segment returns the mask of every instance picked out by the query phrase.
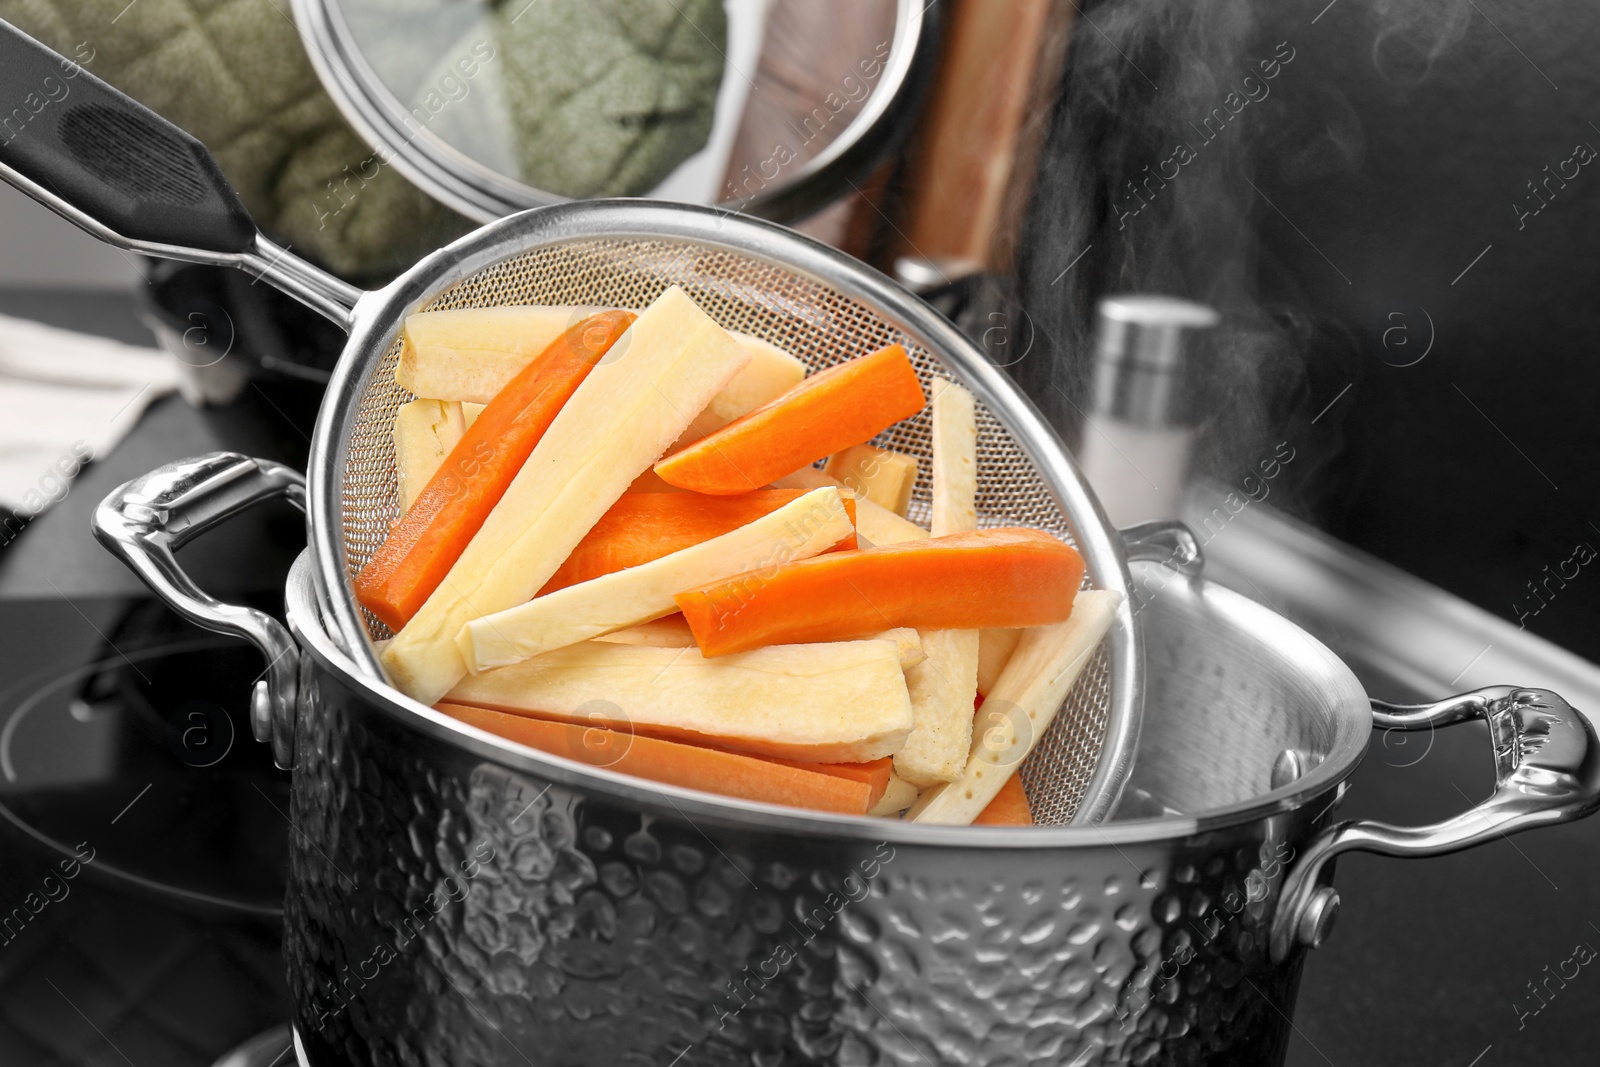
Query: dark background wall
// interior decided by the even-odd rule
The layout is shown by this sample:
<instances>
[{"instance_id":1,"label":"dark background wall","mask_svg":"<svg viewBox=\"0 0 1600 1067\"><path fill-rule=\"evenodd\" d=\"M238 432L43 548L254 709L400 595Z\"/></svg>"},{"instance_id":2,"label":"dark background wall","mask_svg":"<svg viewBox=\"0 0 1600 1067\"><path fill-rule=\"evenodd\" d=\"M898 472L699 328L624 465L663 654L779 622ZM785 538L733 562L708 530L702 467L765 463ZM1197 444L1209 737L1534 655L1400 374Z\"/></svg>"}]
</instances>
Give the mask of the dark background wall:
<instances>
[{"instance_id":1,"label":"dark background wall","mask_svg":"<svg viewBox=\"0 0 1600 1067\"><path fill-rule=\"evenodd\" d=\"M1084 5L1020 260L1021 294L1048 352L1013 369L1037 399L1068 425L1083 385L1084 322L1100 294L1138 289L1205 299L1226 313L1196 385L1208 415L1202 470L1234 482L1277 440L1291 440L1301 458L1274 501L1345 539L1593 659L1600 659L1600 557L1585 563L1600 546L1600 436L1596 236L1600 235L1600 144L1600 7L1580 0L1252 0L1105 0ZM1170 181L1128 186L1165 172L1179 142L1195 153ZM1281 59L1269 80L1259 64Z\"/></svg>"}]
</instances>

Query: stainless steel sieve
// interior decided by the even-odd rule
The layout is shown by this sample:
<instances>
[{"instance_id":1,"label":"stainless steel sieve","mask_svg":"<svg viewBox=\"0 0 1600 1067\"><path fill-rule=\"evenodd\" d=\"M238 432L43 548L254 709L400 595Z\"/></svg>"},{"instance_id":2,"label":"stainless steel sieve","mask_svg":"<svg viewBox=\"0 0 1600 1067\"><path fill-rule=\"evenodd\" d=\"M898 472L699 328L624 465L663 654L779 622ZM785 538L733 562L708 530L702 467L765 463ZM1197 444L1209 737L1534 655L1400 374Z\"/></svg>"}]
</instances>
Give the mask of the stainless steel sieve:
<instances>
[{"instance_id":1,"label":"stainless steel sieve","mask_svg":"<svg viewBox=\"0 0 1600 1067\"><path fill-rule=\"evenodd\" d=\"M1026 398L952 326L899 286L847 256L771 223L715 209L641 201L588 201L526 212L492 223L430 255L380 291L360 292L263 239L200 143L8 26L0 25L0 90L69 77L72 93L0 149L0 175L101 239L141 253L246 268L347 328L350 335L317 421L304 493L315 580L332 635L361 672L382 679L372 642L387 633L358 607L350 581L387 533L398 512L392 427L396 407L413 397L393 381L404 317L417 310L534 303L644 307L669 286L680 285L722 325L775 342L815 370L896 342L905 345L925 385L944 374L966 385L978 399L980 523L1037 526L1073 540L1086 558L1086 584L1124 593L1124 605L1110 634L1023 770L1038 820L1050 824L1100 821L1111 811L1129 769L1141 704L1137 637L1127 605L1128 575L1125 549L1055 436ZM99 535L166 598L198 624L254 640L270 663L252 703L256 731L286 767L293 761L297 688L295 642L274 618L218 604L187 581L171 552L189 536L267 493L301 494L291 471L239 457L211 456L166 468L126 486L97 515ZM929 459L928 412L881 435L879 443ZM925 520L930 489L925 476L916 489L912 515Z\"/></svg>"}]
</instances>

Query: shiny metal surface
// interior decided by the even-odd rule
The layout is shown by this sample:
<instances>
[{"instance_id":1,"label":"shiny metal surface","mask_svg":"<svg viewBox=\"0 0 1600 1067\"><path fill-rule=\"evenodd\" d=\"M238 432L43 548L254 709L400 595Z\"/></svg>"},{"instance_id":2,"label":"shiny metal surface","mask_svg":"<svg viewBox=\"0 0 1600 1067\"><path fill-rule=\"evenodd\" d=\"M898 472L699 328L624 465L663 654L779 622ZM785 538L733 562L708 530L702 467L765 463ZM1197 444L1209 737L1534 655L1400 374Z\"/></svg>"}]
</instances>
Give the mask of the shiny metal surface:
<instances>
[{"instance_id":1,"label":"shiny metal surface","mask_svg":"<svg viewBox=\"0 0 1600 1067\"><path fill-rule=\"evenodd\" d=\"M292 12L314 70L344 116L369 144L388 154L385 160L434 198L483 224L523 210L568 202L567 198L532 186L487 167L454 148L419 124L370 67L336 3L325 0L291 0ZM847 191L850 180L860 181L884 152L901 140L899 134L929 74L939 41L933 25L939 14L936 4L918 0L896 0L896 21L882 77L857 116L826 149L797 169L791 179L751 197L725 201L719 207L778 220L792 220L811 213Z\"/></svg>"},{"instance_id":2,"label":"shiny metal surface","mask_svg":"<svg viewBox=\"0 0 1600 1067\"><path fill-rule=\"evenodd\" d=\"M257 609L223 603L201 590L179 565L174 552L192 538L261 500L282 496L304 512L306 508L304 479L282 464L221 452L163 466L116 489L97 507L91 522L96 538L144 581L160 599L199 627L245 639L261 651L268 664L251 691L251 725L256 740L271 742L275 762L285 769L293 764L294 716L299 666L296 644L287 629L277 619Z\"/></svg>"},{"instance_id":3,"label":"shiny metal surface","mask_svg":"<svg viewBox=\"0 0 1600 1067\"><path fill-rule=\"evenodd\" d=\"M1221 319L1210 307L1170 297L1139 295L1104 297L1097 308L1095 347L1089 409L1091 415L1116 418L1143 427L1160 428L1191 423L1195 413L1188 407L1193 385L1185 377L1185 340L1192 331L1214 327Z\"/></svg>"},{"instance_id":4,"label":"shiny metal surface","mask_svg":"<svg viewBox=\"0 0 1600 1067\"><path fill-rule=\"evenodd\" d=\"M1403 706L1373 701L1375 726L1387 729L1432 729L1478 718L1488 722L1495 761L1495 789L1489 798L1455 817L1425 826L1401 827L1367 820L1338 823L1319 834L1292 870L1271 932L1274 959L1286 958L1292 940L1307 938L1306 925L1323 906L1325 894L1318 882L1327 864L1343 852L1358 850L1394 856L1427 856L1463 849L1527 829L1587 816L1600 806L1600 747L1593 727L1560 696L1545 690L1499 686L1482 689L1427 705Z\"/></svg>"},{"instance_id":5,"label":"shiny metal surface","mask_svg":"<svg viewBox=\"0 0 1600 1067\"><path fill-rule=\"evenodd\" d=\"M362 675L321 628L308 558L291 575L287 597L291 624L313 667L295 774L287 946L299 1047L311 1067L442 1061L457 1066L647 1062L856 1062L1269 1063L1281 1061L1302 953L1273 965L1266 933L1287 866L1330 816L1331 799L1369 730L1365 700L1332 658L1280 683L1285 702L1239 711L1240 697L1203 668L1220 651L1252 642L1246 627L1273 616L1201 581L1150 603L1145 615L1206 636L1194 642L1170 712L1239 726L1245 737L1217 729L1148 762L1151 779L1186 777L1195 765L1228 761L1238 779L1212 777L1216 814L1089 826L971 830L789 812L650 785L507 743L423 708L403 716L381 706L405 699ZM1276 721L1321 762L1303 781L1266 797L1248 795L1268 774L1277 750L1250 743L1262 720ZM1265 661L1289 663L1300 650L1287 626Z\"/></svg>"}]
</instances>

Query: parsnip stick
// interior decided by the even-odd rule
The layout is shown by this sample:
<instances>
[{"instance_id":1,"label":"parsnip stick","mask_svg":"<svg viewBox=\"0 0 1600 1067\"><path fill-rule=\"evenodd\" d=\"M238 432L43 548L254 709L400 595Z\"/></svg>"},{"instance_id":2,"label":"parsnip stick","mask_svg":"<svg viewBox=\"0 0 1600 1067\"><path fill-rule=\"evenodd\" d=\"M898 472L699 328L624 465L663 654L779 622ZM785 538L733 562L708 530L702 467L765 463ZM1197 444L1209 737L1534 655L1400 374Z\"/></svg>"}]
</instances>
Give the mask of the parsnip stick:
<instances>
[{"instance_id":1,"label":"parsnip stick","mask_svg":"<svg viewBox=\"0 0 1600 1067\"><path fill-rule=\"evenodd\" d=\"M979 640L978 691L986 695L991 692L1002 671L1017 647L1023 632L1021 628L992 628L981 630Z\"/></svg>"},{"instance_id":2,"label":"parsnip stick","mask_svg":"<svg viewBox=\"0 0 1600 1067\"><path fill-rule=\"evenodd\" d=\"M1088 590L1078 593L1071 617L1061 624L1026 629L1017 648L984 704L983 720L975 736L966 766L959 780L926 790L906 816L910 821L951 825L968 825L986 807L1043 736L1115 618L1121 595L1110 591Z\"/></svg>"},{"instance_id":3,"label":"parsnip stick","mask_svg":"<svg viewBox=\"0 0 1600 1067\"><path fill-rule=\"evenodd\" d=\"M975 630L947 630L922 633L925 661L906 673L912 701L914 725L903 749L895 755L895 771L900 777L920 788L955 780L962 772L970 745L979 656L979 632ZM933 460L933 536L976 530L976 426L974 397L959 385L940 379L934 382L932 430Z\"/></svg>"},{"instance_id":4,"label":"parsnip stick","mask_svg":"<svg viewBox=\"0 0 1600 1067\"><path fill-rule=\"evenodd\" d=\"M897 817L918 799L918 789L891 772L890 780L883 796L875 806L867 813L872 816L887 817Z\"/></svg>"},{"instance_id":5,"label":"parsnip stick","mask_svg":"<svg viewBox=\"0 0 1600 1067\"><path fill-rule=\"evenodd\" d=\"M822 553L851 535L854 529L839 490L831 487L812 491L737 529L647 562L557 590L511 608L468 622L456 639L467 666L472 673L503 666L676 612L675 593L752 571L757 582L762 570Z\"/></svg>"},{"instance_id":6,"label":"parsnip stick","mask_svg":"<svg viewBox=\"0 0 1600 1067\"><path fill-rule=\"evenodd\" d=\"M917 478L919 468L916 457L867 444L860 444L837 453L825 463L824 472L878 505L904 517Z\"/></svg>"},{"instance_id":7,"label":"parsnip stick","mask_svg":"<svg viewBox=\"0 0 1600 1067\"><path fill-rule=\"evenodd\" d=\"M404 404L397 410L393 432L401 513L407 511L443 461L484 408L482 404L429 399L419 399Z\"/></svg>"},{"instance_id":8,"label":"parsnip stick","mask_svg":"<svg viewBox=\"0 0 1600 1067\"><path fill-rule=\"evenodd\" d=\"M891 544L930 537L927 530L864 497L857 496L856 529L864 547ZM777 479L772 484L779 488L817 488L823 486L842 486L841 482L816 468L806 467Z\"/></svg>"},{"instance_id":9,"label":"parsnip stick","mask_svg":"<svg viewBox=\"0 0 1600 1067\"><path fill-rule=\"evenodd\" d=\"M438 701L467 671L455 639L467 622L531 599L616 498L663 453L694 416L749 360L745 351L679 288L672 287L641 315L573 394L445 579L384 651L381 661L394 686L426 705Z\"/></svg>"},{"instance_id":10,"label":"parsnip stick","mask_svg":"<svg viewBox=\"0 0 1600 1067\"><path fill-rule=\"evenodd\" d=\"M868 762L894 752L910 728L910 706L896 649L889 640L771 646L708 660L696 650L633 646L594 641L569 646L531 660L464 678L451 691L448 700L538 717L610 726L653 736L811 762Z\"/></svg>"}]
</instances>

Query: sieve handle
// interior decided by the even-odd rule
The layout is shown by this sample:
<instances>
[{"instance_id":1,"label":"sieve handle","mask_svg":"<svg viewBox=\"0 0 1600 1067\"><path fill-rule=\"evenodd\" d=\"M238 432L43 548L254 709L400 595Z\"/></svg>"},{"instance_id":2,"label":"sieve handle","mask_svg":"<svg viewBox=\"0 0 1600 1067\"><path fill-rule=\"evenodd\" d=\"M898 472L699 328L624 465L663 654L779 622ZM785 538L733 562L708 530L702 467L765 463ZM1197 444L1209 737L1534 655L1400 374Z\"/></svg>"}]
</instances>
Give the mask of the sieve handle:
<instances>
[{"instance_id":1,"label":"sieve handle","mask_svg":"<svg viewBox=\"0 0 1600 1067\"><path fill-rule=\"evenodd\" d=\"M293 761L293 733L299 655L288 629L271 615L253 608L222 603L200 589L176 561L175 551L195 536L259 502L281 496L305 511L304 477L279 463L228 452L215 452L163 466L116 489L96 508L91 524L96 538L146 583L159 598L190 621L206 629L243 638L258 647L268 665L251 692L251 729L257 741L271 741L275 763L286 770Z\"/></svg>"},{"instance_id":2,"label":"sieve handle","mask_svg":"<svg viewBox=\"0 0 1600 1067\"><path fill-rule=\"evenodd\" d=\"M6 110L0 114L0 177L104 242L149 256L246 268L348 329L351 311L362 292L291 255L263 237L203 143L83 69L95 56L85 43L75 60L59 55L0 20L0 98Z\"/></svg>"},{"instance_id":3,"label":"sieve handle","mask_svg":"<svg viewBox=\"0 0 1600 1067\"><path fill-rule=\"evenodd\" d=\"M1375 725L1388 729L1430 729L1476 719L1488 722L1496 770L1495 789L1488 799L1451 819L1416 827L1401 827L1370 820L1343 821L1321 831L1286 877L1271 935L1272 959L1281 962L1296 942L1314 947L1325 937L1338 906L1337 891L1321 882L1324 869L1340 853L1356 850L1406 857L1434 855L1472 847L1522 830L1582 818L1600 807L1600 743L1590 722L1559 695L1546 690L1499 686L1480 689L1431 704L1404 706L1372 701Z\"/></svg>"}]
</instances>

